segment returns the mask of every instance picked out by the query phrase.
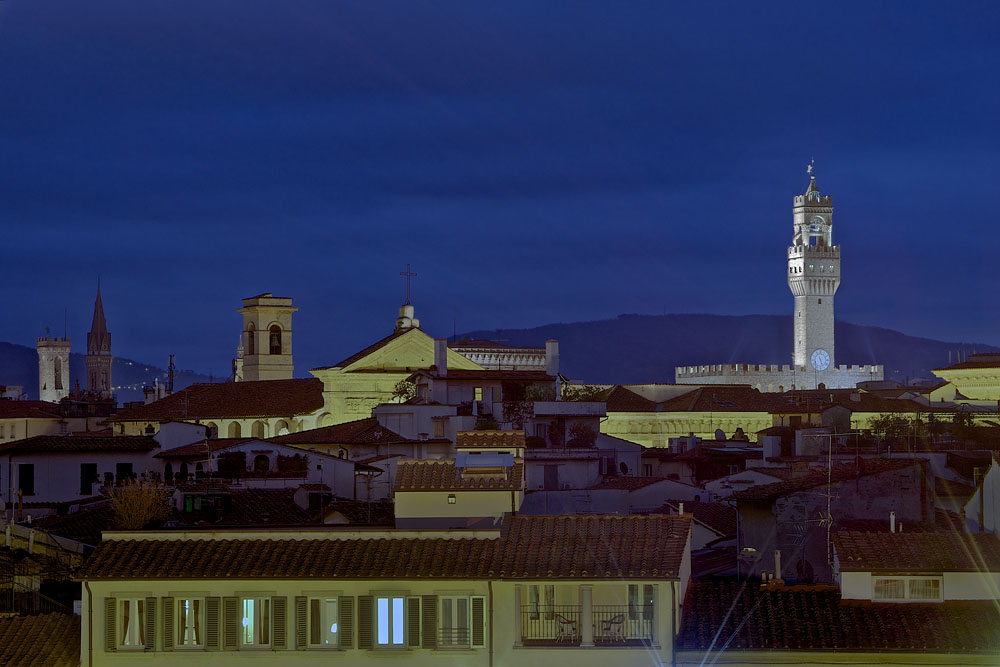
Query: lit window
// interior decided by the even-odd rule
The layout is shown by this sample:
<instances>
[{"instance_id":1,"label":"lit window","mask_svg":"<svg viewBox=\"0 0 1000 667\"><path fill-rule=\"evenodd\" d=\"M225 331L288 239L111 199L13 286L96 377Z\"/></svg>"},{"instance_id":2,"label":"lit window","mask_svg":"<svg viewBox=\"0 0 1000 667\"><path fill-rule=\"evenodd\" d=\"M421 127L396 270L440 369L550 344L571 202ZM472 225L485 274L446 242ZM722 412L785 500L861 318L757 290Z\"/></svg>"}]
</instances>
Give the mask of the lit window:
<instances>
[{"instance_id":1,"label":"lit window","mask_svg":"<svg viewBox=\"0 0 1000 667\"><path fill-rule=\"evenodd\" d=\"M440 645L448 647L466 647L470 645L470 599L464 596L458 597L449 596L440 598L440 614L439 618L440 630Z\"/></svg>"},{"instance_id":2,"label":"lit window","mask_svg":"<svg viewBox=\"0 0 1000 667\"><path fill-rule=\"evenodd\" d=\"M809 269L810 271L814 270L814 265L812 264L809 265Z\"/></svg>"},{"instance_id":3,"label":"lit window","mask_svg":"<svg viewBox=\"0 0 1000 667\"><path fill-rule=\"evenodd\" d=\"M376 597L376 644L381 647L402 647L404 643L404 598L400 595L390 597Z\"/></svg>"},{"instance_id":4,"label":"lit window","mask_svg":"<svg viewBox=\"0 0 1000 667\"><path fill-rule=\"evenodd\" d=\"M242 600L242 646L258 646L265 647L270 645L270 598L251 598Z\"/></svg>"},{"instance_id":5,"label":"lit window","mask_svg":"<svg viewBox=\"0 0 1000 667\"><path fill-rule=\"evenodd\" d=\"M434 438L440 438L444 436L444 422L439 420L434 422Z\"/></svg>"},{"instance_id":6,"label":"lit window","mask_svg":"<svg viewBox=\"0 0 1000 667\"><path fill-rule=\"evenodd\" d=\"M118 606L119 612L119 625L121 629L119 635L119 648L145 648L145 599L126 599L120 601Z\"/></svg>"},{"instance_id":7,"label":"lit window","mask_svg":"<svg viewBox=\"0 0 1000 667\"><path fill-rule=\"evenodd\" d=\"M483 399L483 387L474 387L474 400L479 401Z\"/></svg>"},{"instance_id":8,"label":"lit window","mask_svg":"<svg viewBox=\"0 0 1000 667\"><path fill-rule=\"evenodd\" d=\"M338 598L312 598L309 602L309 625L310 629L309 640L309 645L313 647L336 648L339 644L339 631Z\"/></svg>"},{"instance_id":9,"label":"lit window","mask_svg":"<svg viewBox=\"0 0 1000 667\"><path fill-rule=\"evenodd\" d=\"M906 589L904 579L876 579L874 583L874 600L904 600Z\"/></svg>"},{"instance_id":10,"label":"lit window","mask_svg":"<svg viewBox=\"0 0 1000 667\"><path fill-rule=\"evenodd\" d=\"M937 579L911 579L909 582L909 599L914 600L941 600L941 582Z\"/></svg>"},{"instance_id":11,"label":"lit window","mask_svg":"<svg viewBox=\"0 0 1000 667\"><path fill-rule=\"evenodd\" d=\"M176 646L181 647L203 647L203 638L202 625L204 616L202 599L177 599L177 613L176 620L177 633Z\"/></svg>"}]
</instances>

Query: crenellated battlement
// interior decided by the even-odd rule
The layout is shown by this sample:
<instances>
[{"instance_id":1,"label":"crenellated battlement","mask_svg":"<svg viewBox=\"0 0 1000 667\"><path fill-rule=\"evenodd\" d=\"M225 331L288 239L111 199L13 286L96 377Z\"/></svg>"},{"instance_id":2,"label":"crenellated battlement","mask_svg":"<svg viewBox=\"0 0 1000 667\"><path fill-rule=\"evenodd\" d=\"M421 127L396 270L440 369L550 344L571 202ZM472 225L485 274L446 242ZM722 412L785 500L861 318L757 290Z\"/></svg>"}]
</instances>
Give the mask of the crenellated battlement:
<instances>
[{"instance_id":1,"label":"crenellated battlement","mask_svg":"<svg viewBox=\"0 0 1000 667\"><path fill-rule=\"evenodd\" d=\"M694 377L713 376L724 374L733 376L751 374L757 375L764 374L779 374L796 373L813 375L814 371L803 366L798 366L771 364L713 364L709 365L687 366L674 367L676 376ZM855 364L832 367L822 372L822 375L842 373L884 373L884 365L859 365Z\"/></svg>"},{"instance_id":2,"label":"crenellated battlement","mask_svg":"<svg viewBox=\"0 0 1000 667\"><path fill-rule=\"evenodd\" d=\"M38 337L37 342L41 344L42 343L57 344L68 344L71 340L67 337L51 337L48 336L44 337Z\"/></svg>"},{"instance_id":3,"label":"crenellated battlement","mask_svg":"<svg viewBox=\"0 0 1000 667\"><path fill-rule=\"evenodd\" d=\"M812 208L828 208L832 210L832 196L828 195L821 195L818 197L809 198L806 194L794 196L794 206L804 206Z\"/></svg>"},{"instance_id":4,"label":"crenellated battlement","mask_svg":"<svg viewBox=\"0 0 1000 667\"><path fill-rule=\"evenodd\" d=\"M807 256L840 257L840 245L831 246L809 245L800 245L788 246L788 253L789 257L796 256Z\"/></svg>"}]
</instances>

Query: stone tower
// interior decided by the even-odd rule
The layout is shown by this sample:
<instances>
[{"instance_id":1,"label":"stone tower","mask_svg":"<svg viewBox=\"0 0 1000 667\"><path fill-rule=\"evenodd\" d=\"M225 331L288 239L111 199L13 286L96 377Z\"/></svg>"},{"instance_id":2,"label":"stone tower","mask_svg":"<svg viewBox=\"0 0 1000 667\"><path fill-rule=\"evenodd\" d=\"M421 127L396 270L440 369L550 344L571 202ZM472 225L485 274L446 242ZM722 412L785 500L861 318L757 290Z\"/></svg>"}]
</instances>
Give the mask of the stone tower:
<instances>
[{"instance_id":1,"label":"stone tower","mask_svg":"<svg viewBox=\"0 0 1000 667\"><path fill-rule=\"evenodd\" d=\"M293 378L292 333L292 315L299 309L292 306L292 299L285 297L275 297L269 292L252 297L243 299L243 307L237 311L243 315L243 333L245 347L243 357L243 380L248 381L288 379Z\"/></svg>"},{"instance_id":2,"label":"stone tower","mask_svg":"<svg viewBox=\"0 0 1000 667\"><path fill-rule=\"evenodd\" d=\"M69 364L70 348L70 338L51 337L47 335L37 339L38 368L39 372L39 399L43 401L57 402L69 395L70 386L70 368Z\"/></svg>"},{"instance_id":3,"label":"stone tower","mask_svg":"<svg viewBox=\"0 0 1000 667\"><path fill-rule=\"evenodd\" d=\"M111 335L107 328L99 284L98 287L91 329L87 336L87 352L86 356L87 388L88 392L106 399L112 398L112 370Z\"/></svg>"},{"instance_id":4,"label":"stone tower","mask_svg":"<svg viewBox=\"0 0 1000 667\"><path fill-rule=\"evenodd\" d=\"M841 271L840 248L832 242L832 196L821 196L810 165L810 183L805 194L795 196L793 206L793 239L788 251L788 284L794 296L794 366L809 373L819 373L835 367L834 328L834 297L840 283Z\"/></svg>"}]
</instances>

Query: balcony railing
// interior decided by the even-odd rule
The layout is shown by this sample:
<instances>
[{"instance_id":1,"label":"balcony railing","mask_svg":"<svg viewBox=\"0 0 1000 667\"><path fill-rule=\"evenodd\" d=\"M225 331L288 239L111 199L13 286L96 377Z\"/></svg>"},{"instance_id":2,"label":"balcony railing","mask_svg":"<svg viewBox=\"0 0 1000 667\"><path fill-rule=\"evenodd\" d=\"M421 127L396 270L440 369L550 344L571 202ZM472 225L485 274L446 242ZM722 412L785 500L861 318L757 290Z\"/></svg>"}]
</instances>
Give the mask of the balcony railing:
<instances>
[{"instance_id":1,"label":"balcony railing","mask_svg":"<svg viewBox=\"0 0 1000 667\"><path fill-rule=\"evenodd\" d=\"M581 640L580 625L580 607L576 605L530 605L522 605L521 612L522 642L526 645L567 645L574 646L579 645Z\"/></svg>"},{"instance_id":2,"label":"balcony railing","mask_svg":"<svg viewBox=\"0 0 1000 667\"><path fill-rule=\"evenodd\" d=\"M467 628L441 628L438 632L438 648L470 648L470 630Z\"/></svg>"},{"instance_id":3,"label":"balcony railing","mask_svg":"<svg viewBox=\"0 0 1000 667\"><path fill-rule=\"evenodd\" d=\"M592 633L594 646L647 646L654 643L654 616L653 605L592 605L591 609ZM521 639L524 646L580 646L583 634L581 624L582 615L580 605L521 605Z\"/></svg>"}]
</instances>

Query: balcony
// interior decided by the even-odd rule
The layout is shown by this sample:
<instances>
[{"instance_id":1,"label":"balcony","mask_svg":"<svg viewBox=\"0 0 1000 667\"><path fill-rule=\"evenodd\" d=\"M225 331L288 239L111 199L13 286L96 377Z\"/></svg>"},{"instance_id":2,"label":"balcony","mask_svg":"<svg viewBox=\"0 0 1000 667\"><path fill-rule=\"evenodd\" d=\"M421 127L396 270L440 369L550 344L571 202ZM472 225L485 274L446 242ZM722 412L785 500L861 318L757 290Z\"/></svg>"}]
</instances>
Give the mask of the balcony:
<instances>
[{"instance_id":1,"label":"balcony","mask_svg":"<svg viewBox=\"0 0 1000 667\"><path fill-rule=\"evenodd\" d=\"M520 613L521 621L521 639L523 646L588 646L603 647L643 647L655 644L654 631L654 605L593 605L588 615L580 605L522 605ZM590 633L584 633L582 625L589 615L591 624Z\"/></svg>"}]
</instances>

